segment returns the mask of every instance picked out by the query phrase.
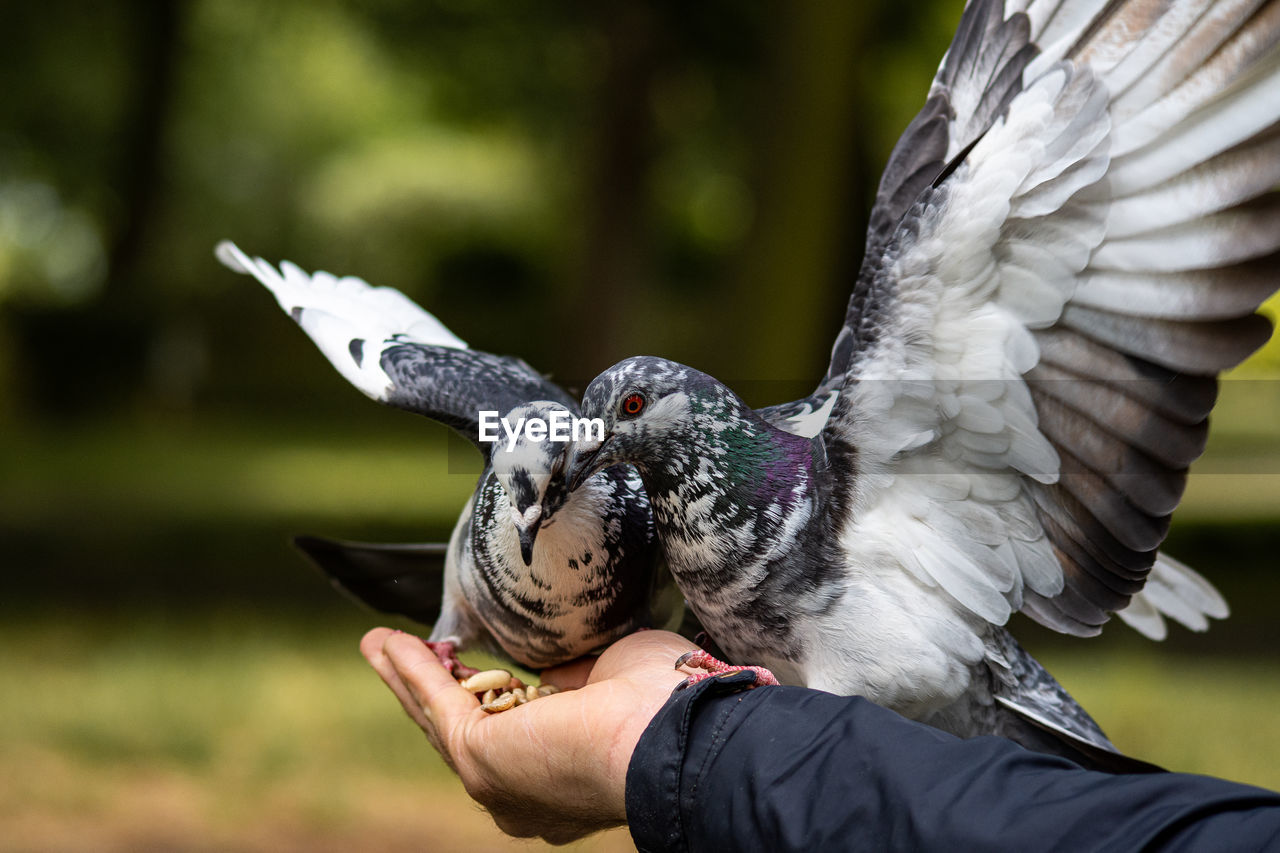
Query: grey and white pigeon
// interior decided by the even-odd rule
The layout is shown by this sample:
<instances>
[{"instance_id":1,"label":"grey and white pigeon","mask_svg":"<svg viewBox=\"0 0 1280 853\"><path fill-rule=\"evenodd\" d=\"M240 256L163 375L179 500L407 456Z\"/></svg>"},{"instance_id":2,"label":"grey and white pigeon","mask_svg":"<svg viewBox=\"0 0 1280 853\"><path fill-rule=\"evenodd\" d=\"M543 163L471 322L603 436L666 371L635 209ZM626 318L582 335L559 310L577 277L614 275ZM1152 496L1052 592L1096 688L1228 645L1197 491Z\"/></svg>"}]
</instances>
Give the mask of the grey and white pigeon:
<instances>
[{"instance_id":1,"label":"grey and white pigeon","mask_svg":"<svg viewBox=\"0 0 1280 853\"><path fill-rule=\"evenodd\" d=\"M372 607L434 626L428 639L454 671L465 671L455 653L468 647L503 655L530 669L543 669L587 654L640 627L664 625L696 633L659 558L648 501L634 467L621 465L600 473L570 494L563 474L570 444L551 436L535 441L524 431L495 443L479 442L480 411L501 412L510 426L535 418L551 423L556 412L577 415L578 405L568 393L518 359L471 350L436 319L398 290L321 272L309 275L287 260L278 270L260 258L251 258L226 241L215 250L220 262L261 282L349 382L371 398L446 423L478 446L487 459L473 496L463 508L448 545L346 542L305 535L295 541L336 586ZM835 399L829 395L762 410L761 416L791 432L816 431Z\"/></svg>"},{"instance_id":2,"label":"grey and white pigeon","mask_svg":"<svg viewBox=\"0 0 1280 853\"><path fill-rule=\"evenodd\" d=\"M358 278L306 273L287 261L277 269L224 241L215 252L222 263L263 283L346 379L370 398L443 422L477 445L487 458L475 491L461 512L448 546L350 543L302 536L298 544L337 585L375 608L434 625L428 639L456 674L469 671L456 660L457 650L484 649L537 671L587 654L636 629L663 624L680 599L663 594L655 539L647 500L634 468L619 465L592 477L570 495L563 476L568 444L549 437L537 442L522 431L514 442L480 443L479 418L482 411L500 412L514 427L521 417L551 419L555 411L577 415L578 404L568 393L518 359L474 351L427 312L394 288L372 287Z\"/></svg>"},{"instance_id":3,"label":"grey and white pigeon","mask_svg":"<svg viewBox=\"0 0 1280 853\"><path fill-rule=\"evenodd\" d=\"M926 102L890 156L872 214L866 254L822 387L840 394L828 420L812 439L789 435L760 420L728 387L691 368L653 357L627 359L598 376L584 393L583 414L606 420L604 441L578 443L570 483L612 464L631 463L640 471L668 563L691 608L733 662L765 665L784 682L866 697L957 734L1002 733L1035 748L1097 756L1113 749L1100 730L1003 627L1015 610L1068 635L1095 636L1115 611L1149 636L1163 636L1163 613L1198 629L1227 610L1219 594L1197 574L1157 552L1182 493L1188 467L1204 448L1218 374L1266 342L1271 326L1254 312L1280 280L1280 3L1257 0L970 0Z\"/></svg>"}]
</instances>

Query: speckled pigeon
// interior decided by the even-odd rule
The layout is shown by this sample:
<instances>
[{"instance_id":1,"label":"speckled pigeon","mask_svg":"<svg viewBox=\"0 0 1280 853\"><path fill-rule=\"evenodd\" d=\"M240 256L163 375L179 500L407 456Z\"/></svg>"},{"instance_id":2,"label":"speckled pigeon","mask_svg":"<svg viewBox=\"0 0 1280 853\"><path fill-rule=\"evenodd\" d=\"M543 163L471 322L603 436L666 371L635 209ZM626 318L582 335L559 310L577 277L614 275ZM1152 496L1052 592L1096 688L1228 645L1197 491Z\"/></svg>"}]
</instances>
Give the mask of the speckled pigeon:
<instances>
[{"instance_id":1,"label":"speckled pigeon","mask_svg":"<svg viewBox=\"0 0 1280 853\"><path fill-rule=\"evenodd\" d=\"M578 443L569 480L627 461L640 470L670 568L691 607L733 662L765 665L783 681L868 698L958 734L1002 733L1033 747L1085 758L1113 749L1100 730L1002 627L1015 610L1067 635L1096 635L1114 611L1152 637L1164 635L1163 613L1197 628L1227 612L1221 597L1199 576L1157 552L1184 487L1188 466L1203 451L1219 371L1236 364L1266 340L1271 326L1254 312L1280 281L1280 4L1255 0L971 0L925 104L890 156L871 217L866 255L822 386L840 391L827 422L812 440L789 435L764 424L730 389L696 370L654 357L627 359L595 378L584 395L583 414L606 420L605 440Z\"/></svg>"},{"instance_id":2,"label":"speckled pigeon","mask_svg":"<svg viewBox=\"0 0 1280 853\"><path fill-rule=\"evenodd\" d=\"M694 632L664 567L656 565L657 549L648 502L634 467L619 466L600 473L570 495L563 475L569 444L554 440L533 441L524 431L513 442L479 443L479 411L500 411L512 425L537 416L550 422L553 411L577 414L577 404L568 393L518 359L471 350L435 318L397 290L320 272L309 275L287 261L277 270L261 259L252 259L231 243L222 243L216 255L230 269L251 275L268 288L346 379L371 398L447 423L480 448L487 458L473 497L463 508L448 545L359 543L300 536L296 543L338 587L375 608L434 625L429 641L438 646L446 663L457 670L456 650L473 647L504 655L526 667L540 669L586 654L637 628L667 623ZM790 431L816 431L835 397L826 395L764 410L760 415Z\"/></svg>"},{"instance_id":3,"label":"speckled pigeon","mask_svg":"<svg viewBox=\"0 0 1280 853\"><path fill-rule=\"evenodd\" d=\"M563 476L566 442L529 440L523 431L515 444L479 442L479 412L496 410L516 425L518 417L549 416L558 409L577 415L577 403L569 394L518 359L472 350L431 315L397 290L320 272L310 276L286 261L277 269L224 241L216 256L232 270L252 275L267 288L346 379L371 398L443 422L477 445L487 458L474 494L463 508L448 545L367 545L302 536L297 544L343 589L380 610L403 614L434 627L429 638L449 666L459 669L454 652L466 648L488 650L537 670L587 654L640 627L659 624L680 598L661 595L655 542L647 500L633 467L618 466L602 472L570 495ZM532 534L541 529L534 551Z\"/></svg>"}]
</instances>

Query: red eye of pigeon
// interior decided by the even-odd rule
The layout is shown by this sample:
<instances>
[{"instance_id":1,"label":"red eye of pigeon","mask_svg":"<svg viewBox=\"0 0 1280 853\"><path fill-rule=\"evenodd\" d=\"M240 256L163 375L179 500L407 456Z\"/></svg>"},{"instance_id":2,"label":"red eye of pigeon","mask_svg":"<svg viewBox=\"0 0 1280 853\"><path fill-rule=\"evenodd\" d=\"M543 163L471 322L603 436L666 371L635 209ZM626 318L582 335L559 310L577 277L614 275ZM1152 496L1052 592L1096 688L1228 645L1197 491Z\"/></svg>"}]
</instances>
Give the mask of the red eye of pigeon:
<instances>
[{"instance_id":1,"label":"red eye of pigeon","mask_svg":"<svg viewBox=\"0 0 1280 853\"><path fill-rule=\"evenodd\" d=\"M630 417L634 417L638 415L643 411L646 401L643 395L638 393L633 393L624 398L621 405L621 411L624 416Z\"/></svg>"}]
</instances>

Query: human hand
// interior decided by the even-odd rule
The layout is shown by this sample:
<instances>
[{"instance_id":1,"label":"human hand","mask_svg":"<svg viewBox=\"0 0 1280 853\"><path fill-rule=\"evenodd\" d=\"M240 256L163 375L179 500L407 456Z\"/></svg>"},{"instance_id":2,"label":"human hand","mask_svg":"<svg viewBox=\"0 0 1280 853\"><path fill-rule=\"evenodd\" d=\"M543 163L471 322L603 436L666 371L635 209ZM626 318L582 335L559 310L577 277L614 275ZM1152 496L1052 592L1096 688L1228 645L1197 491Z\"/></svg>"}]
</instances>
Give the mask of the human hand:
<instances>
[{"instance_id":1,"label":"human hand","mask_svg":"<svg viewBox=\"0 0 1280 853\"><path fill-rule=\"evenodd\" d=\"M468 793L489 811L501 830L518 837L540 836L552 843L565 843L601 829L625 823L625 779L630 758L643 731L685 675L672 667L677 656L698 647L674 633L654 630L636 633L614 643L597 659L580 661L543 672L543 682L561 687L563 691L491 716L480 709L480 702L458 684L417 636L378 627L363 636L360 650L447 763L458 773Z\"/></svg>"}]
</instances>

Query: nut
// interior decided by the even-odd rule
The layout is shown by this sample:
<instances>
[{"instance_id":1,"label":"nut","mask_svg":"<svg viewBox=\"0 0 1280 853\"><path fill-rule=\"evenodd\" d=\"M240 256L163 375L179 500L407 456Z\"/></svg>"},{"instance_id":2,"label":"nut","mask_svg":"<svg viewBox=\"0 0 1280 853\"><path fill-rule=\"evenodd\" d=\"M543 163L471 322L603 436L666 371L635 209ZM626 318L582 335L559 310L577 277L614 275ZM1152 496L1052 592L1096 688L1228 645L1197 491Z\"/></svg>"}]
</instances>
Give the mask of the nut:
<instances>
[{"instance_id":1,"label":"nut","mask_svg":"<svg viewBox=\"0 0 1280 853\"><path fill-rule=\"evenodd\" d=\"M489 690L496 690L505 688L511 678L511 673L505 670L496 669L476 673L459 683L467 692L482 693Z\"/></svg>"},{"instance_id":2,"label":"nut","mask_svg":"<svg viewBox=\"0 0 1280 853\"><path fill-rule=\"evenodd\" d=\"M559 689L553 685L539 685L537 689L540 697L544 697L559 692Z\"/></svg>"},{"instance_id":3,"label":"nut","mask_svg":"<svg viewBox=\"0 0 1280 853\"><path fill-rule=\"evenodd\" d=\"M508 710L516 705L516 698L514 693L510 692L504 692L503 694L492 701L481 704L481 709L490 714Z\"/></svg>"},{"instance_id":4,"label":"nut","mask_svg":"<svg viewBox=\"0 0 1280 853\"><path fill-rule=\"evenodd\" d=\"M490 689L485 691L481 699L482 704L492 703L497 695L494 689Z\"/></svg>"},{"instance_id":5,"label":"nut","mask_svg":"<svg viewBox=\"0 0 1280 853\"><path fill-rule=\"evenodd\" d=\"M526 699L529 701L539 698L540 695L538 687L530 684L525 690Z\"/></svg>"}]
</instances>

